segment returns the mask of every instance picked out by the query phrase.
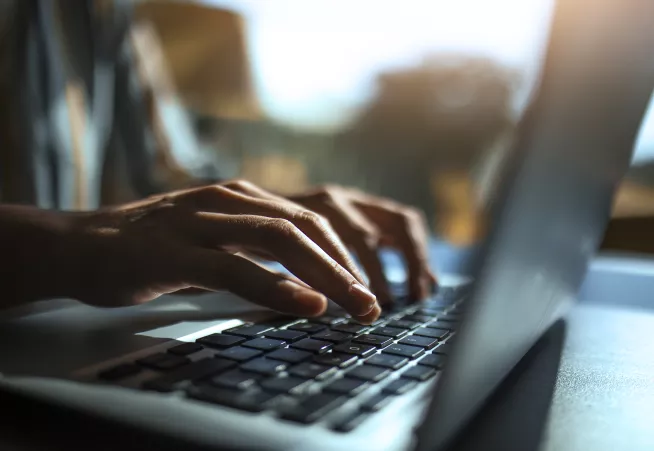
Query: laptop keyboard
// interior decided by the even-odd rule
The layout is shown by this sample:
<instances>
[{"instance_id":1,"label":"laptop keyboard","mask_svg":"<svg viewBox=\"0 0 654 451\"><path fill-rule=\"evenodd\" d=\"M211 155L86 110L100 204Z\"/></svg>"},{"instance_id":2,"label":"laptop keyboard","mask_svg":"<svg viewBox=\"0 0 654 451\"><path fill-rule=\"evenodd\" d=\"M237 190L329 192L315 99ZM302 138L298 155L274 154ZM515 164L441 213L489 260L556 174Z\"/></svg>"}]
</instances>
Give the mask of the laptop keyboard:
<instances>
[{"instance_id":1,"label":"laptop keyboard","mask_svg":"<svg viewBox=\"0 0 654 451\"><path fill-rule=\"evenodd\" d=\"M284 324L246 324L202 337L193 343L178 344L160 352L101 371L97 378L106 382L120 382L148 370L156 375L142 383L142 389L161 392L182 392L192 399L249 412L271 411L281 419L301 424L310 424L320 420L352 399L348 412L329 424L334 431L349 432L365 421L369 415L384 408L397 398L434 379L442 369L449 350L448 341L456 331L462 303L467 291L464 285L458 288L444 287L430 299L418 305L398 306L384 313L375 324L368 326L353 321L348 315L289 320ZM195 357L199 353L205 357Z\"/></svg>"}]
</instances>

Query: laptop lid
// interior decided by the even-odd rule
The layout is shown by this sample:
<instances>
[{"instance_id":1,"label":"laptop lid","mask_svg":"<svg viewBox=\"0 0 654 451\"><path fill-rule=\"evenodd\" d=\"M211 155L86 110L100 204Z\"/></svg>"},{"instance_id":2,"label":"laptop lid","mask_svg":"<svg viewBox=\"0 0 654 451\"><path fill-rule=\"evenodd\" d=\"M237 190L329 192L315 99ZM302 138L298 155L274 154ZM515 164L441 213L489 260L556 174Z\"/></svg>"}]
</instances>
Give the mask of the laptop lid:
<instances>
[{"instance_id":1,"label":"laptop lid","mask_svg":"<svg viewBox=\"0 0 654 451\"><path fill-rule=\"evenodd\" d=\"M439 449L447 443L541 335L575 298L589 261L596 249L610 214L613 195L630 162L638 130L654 86L654 3L637 0L560 0L555 8L539 89L519 127L511 159L512 170L505 179L503 197L493 212L493 229L485 246L479 273L449 360L423 424L418 431L418 451Z\"/></svg>"}]
</instances>

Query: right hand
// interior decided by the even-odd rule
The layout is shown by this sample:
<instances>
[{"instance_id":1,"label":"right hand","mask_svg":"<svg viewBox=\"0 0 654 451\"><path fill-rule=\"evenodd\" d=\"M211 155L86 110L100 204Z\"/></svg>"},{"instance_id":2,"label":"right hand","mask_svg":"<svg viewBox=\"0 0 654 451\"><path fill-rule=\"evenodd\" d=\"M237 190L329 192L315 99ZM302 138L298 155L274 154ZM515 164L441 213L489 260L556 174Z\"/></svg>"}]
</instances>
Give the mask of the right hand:
<instances>
[{"instance_id":1,"label":"right hand","mask_svg":"<svg viewBox=\"0 0 654 451\"><path fill-rule=\"evenodd\" d=\"M139 304L176 291L195 288L214 291L227 290L253 302L284 313L300 316L316 316L324 313L327 306L326 296L338 303L359 322L370 323L376 319L381 311L375 297L369 290L346 249L328 222L319 215L292 202L282 199L260 198L242 193L238 185L248 182L230 182L222 184L169 193L134 203L88 213L72 214L68 245L76 272L72 297L93 305L110 306ZM242 253L260 255L283 264L296 278L272 272L248 259Z\"/></svg>"}]
</instances>

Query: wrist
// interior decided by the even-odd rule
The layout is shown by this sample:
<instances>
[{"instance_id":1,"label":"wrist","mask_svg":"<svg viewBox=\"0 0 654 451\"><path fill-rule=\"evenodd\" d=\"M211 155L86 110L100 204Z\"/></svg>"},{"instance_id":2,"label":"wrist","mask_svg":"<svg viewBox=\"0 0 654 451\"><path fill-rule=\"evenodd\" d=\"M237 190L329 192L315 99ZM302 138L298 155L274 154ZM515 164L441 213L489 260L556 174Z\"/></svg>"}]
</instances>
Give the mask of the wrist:
<instances>
[{"instance_id":1,"label":"wrist","mask_svg":"<svg viewBox=\"0 0 654 451\"><path fill-rule=\"evenodd\" d=\"M18 206L2 206L0 210L0 264L3 282L8 298L2 302L3 306L8 306L55 298L71 297L76 264L71 238L73 213L65 213Z\"/></svg>"}]
</instances>

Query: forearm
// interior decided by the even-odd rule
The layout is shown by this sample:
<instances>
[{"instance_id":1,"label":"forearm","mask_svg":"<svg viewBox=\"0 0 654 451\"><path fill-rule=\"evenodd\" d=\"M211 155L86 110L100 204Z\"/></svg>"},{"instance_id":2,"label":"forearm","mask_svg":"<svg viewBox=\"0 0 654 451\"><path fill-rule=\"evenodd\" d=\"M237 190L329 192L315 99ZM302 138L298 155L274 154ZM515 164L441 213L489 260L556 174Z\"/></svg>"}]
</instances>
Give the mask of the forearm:
<instances>
[{"instance_id":1,"label":"forearm","mask_svg":"<svg viewBox=\"0 0 654 451\"><path fill-rule=\"evenodd\" d=\"M70 256L67 256L67 226L69 214L43 210L31 207L0 205L0 280L1 286L0 309L40 300L68 296L71 270Z\"/></svg>"}]
</instances>

